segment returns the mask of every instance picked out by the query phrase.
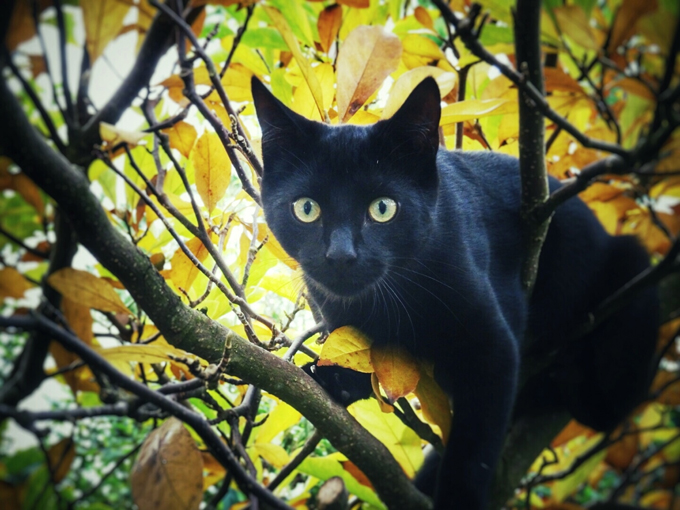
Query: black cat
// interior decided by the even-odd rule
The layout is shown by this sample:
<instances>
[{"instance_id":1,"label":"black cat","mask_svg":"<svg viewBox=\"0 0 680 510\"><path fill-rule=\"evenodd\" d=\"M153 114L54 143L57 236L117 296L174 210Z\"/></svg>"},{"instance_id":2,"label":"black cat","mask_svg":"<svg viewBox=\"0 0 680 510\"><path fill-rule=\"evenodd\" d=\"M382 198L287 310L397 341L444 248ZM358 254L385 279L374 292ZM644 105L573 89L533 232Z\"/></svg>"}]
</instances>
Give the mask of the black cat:
<instances>
[{"instance_id":1,"label":"black cat","mask_svg":"<svg viewBox=\"0 0 680 510\"><path fill-rule=\"evenodd\" d=\"M648 257L633 238L610 237L579 198L570 200L555 213L541 256L536 288L528 304L520 280L523 252L518 163L515 158L491 152L455 153L439 148L440 96L435 80L428 78L419 84L393 118L368 126L332 126L307 120L288 109L255 79L251 89L263 134L262 147L264 166L261 195L268 224L286 252L300 263L310 293L331 329L350 324L364 331L375 343L405 346L415 357L435 361L435 378L453 400L455 409L450 439L438 474L435 503L437 509L481 510L487 507L490 484L501 450L515 399L523 340L528 330L549 351L560 345L597 304L648 265ZM541 385L553 404L559 401L582 423L604 431L613 427L643 398L650 381L657 322L657 305L654 290L648 290L617 316L571 346ZM316 373L335 398L347 404L360 396L344 390L342 379Z\"/></svg>"}]
</instances>

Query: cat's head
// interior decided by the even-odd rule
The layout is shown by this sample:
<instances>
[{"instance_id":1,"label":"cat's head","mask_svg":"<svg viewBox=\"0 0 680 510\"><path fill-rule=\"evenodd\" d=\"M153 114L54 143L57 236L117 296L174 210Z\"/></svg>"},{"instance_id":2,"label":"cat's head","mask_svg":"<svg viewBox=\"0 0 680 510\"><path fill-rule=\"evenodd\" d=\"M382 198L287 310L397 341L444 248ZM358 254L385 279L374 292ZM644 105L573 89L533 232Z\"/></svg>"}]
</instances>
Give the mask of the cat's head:
<instances>
[{"instance_id":1,"label":"cat's head","mask_svg":"<svg viewBox=\"0 0 680 510\"><path fill-rule=\"evenodd\" d=\"M436 158L439 142L440 97L438 87L432 78L427 78L414 89L401 108L390 118L369 126L333 126L308 120L290 110L272 95L261 82L253 79L252 89L259 122L263 133L262 144L264 171L262 182L263 207L269 226L287 253L300 263L308 283L332 298L351 298L378 287L381 282L389 278L390 271L410 266L430 232L438 185Z\"/></svg>"}]
</instances>

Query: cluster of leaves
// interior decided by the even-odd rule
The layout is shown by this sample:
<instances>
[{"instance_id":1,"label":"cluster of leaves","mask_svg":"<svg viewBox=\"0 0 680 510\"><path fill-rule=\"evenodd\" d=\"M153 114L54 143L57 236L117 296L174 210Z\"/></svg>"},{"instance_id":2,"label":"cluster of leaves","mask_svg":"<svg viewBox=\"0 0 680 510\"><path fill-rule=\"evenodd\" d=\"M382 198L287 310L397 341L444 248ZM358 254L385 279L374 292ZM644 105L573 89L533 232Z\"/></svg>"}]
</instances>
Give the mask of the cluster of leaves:
<instances>
[{"instance_id":1,"label":"cluster of leaves","mask_svg":"<svg viewBox=\"0 0 680 510\"><path fill-rule=\"evenodd\" d=\"M358 332L344 328L326 336L302 287L298 268L270 233L260 208L259 181L262 172L250 85L252 75L268 83L277 97L299 114L322 122L367 124L392 115L424 76L435 77L444 102L440 133L446 147L520 154L518 93L527 87L515 64L512 3L485 0L481 8L466 1L345 0L331 1L193 1L181 10L154 0L16 1L5 43L8 52L5 75L28 118L54 149L74 164L86 166L87 177L111 224L155 266L165 282L185 303L269 353L300 365L320 356L320 364L338 364L372 374L377 400L357 402L349 412L384 445L411 478L423 462L422 447L426 440L441 449L452 419L447 399L433 381L430 367L418 366L395 351L376 352ZM54 340L48 345L54 368L22 376L55 379L70 389L78 409L39 414L17 411L8 405L16 388L8 374L0 410L41 438L41 448L5 455L0 470L4 508L116 507L120 476L141 432L131 433L128 446L109 442L101 445L103 468L92 482L82 471L96 469L80 433L46 445L35 421L77 419L97 428L92 416L123 415L157 427L144 441L130 474L131 495L139 508L197 508L202 500L211 508L245 508L257 495L209 438L214 437L234 455L242 470L292 507L311 508L320 483L339 476L354 499L367 507L384 507L370 480L343 454L334 450L292 404L228 374L228 355L220 360L203 344L177 343L148 315L147 307L102 260L90 262L87 258L54 262L73 240L59 228L59 197L47 197L16 160L0 158L0 289L4 317L25 315L42 288L45 298L41 310L79 339L86 350L74 352ZM678 4L672 0L544 1L541 38L544 54L545 99L535 104L546 116L548 172L568 182L566 195L580 194L611 234L636 234L658 264L651 280L675 271L680 227L680 134L678 116ZM680 320L665 323L658 344L663 358L649 403L611 435L596 434L572 422L535 461L510 504L517 507L572 508L604 498L669 509L680 474L679 378L675 344ZM128 41L129 60L139 59L111 102L99 104L89 97L89 82ZM185 428L180 409L155 406L88 359L96 355L124 379L137 381L169 401L182 401L203 418L211 432ZM77 93L72 94L68 80L73 54L83 55ZM125 126L110 111L125 93L133 103ZM139 81L139 70L154 51L156 72ZM13 350L6 374L20 372L21 359ZM172 67L157 61L169 49L168 34L172 34ZM48 51L47 37L56 38L58 52ZM555 206L563 199L553 196L547 204Z\"/></svg>"}]
</instances>

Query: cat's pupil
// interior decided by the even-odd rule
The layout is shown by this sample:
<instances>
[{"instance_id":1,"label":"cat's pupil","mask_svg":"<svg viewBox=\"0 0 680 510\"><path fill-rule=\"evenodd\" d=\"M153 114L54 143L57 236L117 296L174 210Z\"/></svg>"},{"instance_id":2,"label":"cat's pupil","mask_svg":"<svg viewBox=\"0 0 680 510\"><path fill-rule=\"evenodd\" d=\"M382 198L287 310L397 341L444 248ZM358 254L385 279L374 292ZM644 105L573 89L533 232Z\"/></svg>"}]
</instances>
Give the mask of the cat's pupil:
<instances>
[{"instance_id":1,"label":"cat's pupil","mask_svg":"<svg viewBox=\"0 0 680 510\"><path fill-rule=\"evenodd\" d=\"M386 210L387 210L387 206L384 201L381 200L379 203L378 207L380 214L385 214Z\"/></svg>"},{"instance_id":2,"label":"cat's pupil","mask_svg":"<svg viewBox=\"0 0 680 510\"><path fill-rule=\"evenodd\" d=\"M312 205L310 201L306 201L303 206L303 210L306 215L308 215L310 214L312 209Z\"/></svg>"}]
</instances>

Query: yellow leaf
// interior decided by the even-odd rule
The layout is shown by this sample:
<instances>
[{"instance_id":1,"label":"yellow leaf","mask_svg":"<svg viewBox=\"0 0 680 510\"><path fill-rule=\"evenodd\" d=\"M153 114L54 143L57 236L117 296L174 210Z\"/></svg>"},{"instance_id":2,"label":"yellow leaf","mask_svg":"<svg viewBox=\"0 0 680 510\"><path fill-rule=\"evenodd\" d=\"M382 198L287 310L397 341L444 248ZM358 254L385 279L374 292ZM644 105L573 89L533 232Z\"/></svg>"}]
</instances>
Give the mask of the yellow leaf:
<instances>
[{"instance_id":1,"label":"yellow leaf","mask_svg":"<svg viewBox=\"0 0 680 510\"><path fill-rule=\"evenodd\" d=\"M658 0L624 0L617 12L613 25L611 35L607 49L611 53L615 51L624 42L635 33L636 26L640 19L646 15L655 11L658 9Z\"/></svg>"},{"instance_id":2,"label":"yellow leaf","mask_svg":"<svg viewBox=\"0 0 680 510\"><path fill-rule=\"evenodd\" d=\"M427 37L415 34L409 34L403 38L402 42L404 54L404 64L410 69L426 65L433 61L445 60L445 55L436 43Z\"/></svg>"},{"instance_id":3,"label":"yellow leaf","mask_svg":"<svg viewBox=\"0 0 680 510\"><path fill-rule=\"evenodd\" d=\"M504 99L489 99L485 100L473 99L461 101L449 105L443 108L442 113L441 126L480 118L488 116L512 113L517 112L517 102Z\"/></svg>"},{"instance_id":4,"label":"yellow leaf","mask_svg":"<svg viewBox=\"0 0 680 510\"><path fill-rule=\"evenodd\" d=\"M138 144L144 137L148 136L148 133L137 131L129 131L118 128L111 124L101 121L99 130L101 139L106 142L111 146L114 146L124 142L134 146Z\"/></svg>"},{"instance_id":5,"label":"yellow leaf","mask_svg":"<svg viewBox=\"0 0 680 510\"><path fill-rule=\"evenodd\" d=\"M109 283L88 272L71 268L64 268L48 276L47 283L68 299L85 305L96 310L127 314L131 314L130 310L124 305L120 297Z\"/></svg>"},{"instance_id":6,"label":"yellow leaf","mask_svg":"<svg viewBox=\"0 0 680 510\"><path fill-rule=\"evenodd\" d=\"M394 413L394 406L386 401L385 400L382 395L378 378L375 373L371 373L371 385L374 395L375 395L381 411L384 413Z\"/></svg>"},{"instance_id":7,"label":"yellow leaf","mask_svg":"<svg viewBox=\"0 0 680 510\"><path fill-rule=\"evenodd\" d=\"M426 421L439 427L442 433L442 439L445 445L448 441L452 418L450 401L448 396L436 382L432 376L421 370L421 375L417 387L414 392L420 402L423 415Z\"/></svg>"},{"instance_id":8,"label":"yellow leaf","mask_svg":"<svg viewBox=\"0 0 680 510\"><path fill-rule=\"evenodd\" d=\"M370 341L365 335L355 328L351 326L343 326L333 331L324 343L318 363L319 366L326 366L337 365L365 373L370 373L374 371L371 361L370 348Z\"/></svg>"},{"instance_id":9,"label":"yellow leaf","mask_svg":"<svg viewBox=\"0 0 680 510\"><path fill-rule=\"evenodd\" d=\"M65 438L48 449L48 457L52 475L52 479L54 483L58 483L65 478L69 471L73 460L75 457L75 442L70 438Z\"/></svg>"},{"instance_id":10,"label":"yellow leaf","mask_svg":"<svg viewBox=\"0 0 680 510\"><path fill-rule=\"evenodd\" d=\"M321 87L313 71L309 62L302 53L297 39L294 35L288 23L279 10L273 7L264 5L264 9L272 20L275 26L279 31L294 57L311 91L320 114L321 118L326 118L326 113L323 108L323 95Z\"/></svg>"},{"instance_id":11,"label":"yellow leaf","mask_svg":"<svg viewBox=\"0 0 680 510\"><path fill-rule=\"evenodd\" d=\"M359 26L348 35L340 48L337 60L337 88L336 95L337 99L338 115L341 122L346 122L380 86L386 77L397 68L402 51L402 47L398 37L379 26Z\"/></svg>"},{"instance_id":12,"label":"yellow leaf","mask_svg":"<svg viewBox=\"0 0 680 510\"><path fill-rule=\"evenodd\" d=\"M260 456L270 464L276 468L281 468L288 464L290 457L284 448L279 445L264 443L256 443L249 447L248 450L253 452Z\"/></svg>"},{"instance_id":13,"label":"yellow leaf","mask_svg":"<svg viewBox=\"0 0 680 510\"><path fill-rule=\"evenodd\" d=\"M317 25L321 46L324 52L328 52L337 37L342 21L342 9L340 5L334 4L327 7L319 14Z\"/></svg>"},{"instance_id":14,"label":"yellow leaf","mask_svg":"<svg viewBox=\"0 0 680 510\"><path fill-rule=\"evenodd\" d=\"M133 500L140 510L149 510L161 508L165 510L198 510L203 494L203 463L201 454L193 439L180 420L172 417L151 433L144 442L131 472L130 478Z\"/></svg>"},{"instance_id":15,"label":"yellow leaf","mask_svg":"<svg viewBox=\"0 0 680 510\"><path fill-rule=\"evenodd\" d=\"M132 4L122 0L83 0L80 4L82 10L84 27L86 36L86 44L90 62L94 63L97 58L102 54L105 48L119 33L123 25L123 21L129 10Z\"/></svg>"},{"instance_id":16,"label":"yellow leaf","mask_svg":"<svg viewBox=\"0 0 680 510\"><path fill-rule=\"evenodd\" d=\"M423 463L423 456L420 438L398 418L393 414L383 413L374 399L368 399L355 402L347 409L357 420L366 429L386 446L408 476L412 478Z\"/></svg>"},{"instance_id":17,"label":"yellow leaf","mask_svg":"<svg viewBox=\"0 0 680 510\"><path fill-rule=\"evenodd\" d=\"M280 433L286 430L295 424L299 422L302 416L299 412L286 403L278 400L275 409L270 413L268 418L262 426L258 427L258 431L255 444L269 443Z\"/></svg>"},{"instance_id":18,"label":"yellow leaf","mask_svg":"<svg viewBox=\"0 0 680 510\"><path fill-rule=\"evenodd\" d=\"M25 291L34 286L33 284L24 278L24 276L15 269L11 267L6 267L0 270L0 297L4 298L6 297L19 298L23 297Z\"/></svg>"},{"instance_id":19,"label":"yellow leaf","mask_svg":"<svg viewBox=\"0 0 680 510\"><path fill-rule=\"evenodd\" d=\"M203 365L207 366L207 362L192 354L172 346L153 343L154 344L128 344L120 346L108 348L93 346L93 349L110 362L130 362L147 363L176 362L176 359L199 360ZM183 362L177 361L179 363Z\"/></svg>"},{"instance_id":20,"label":"yellow leaf","mask_svg":"<svg viewBox=\"0 0 680 510\"><path fill-rule=\"evenodd\" d=\"M552 487L552 497L557 502L561 502L574 493L587 479L592 470L606 457L607 452L604 448L603 450L593 455L586 461L574 472L567 477L556 481ZM602 434L596 434L577 447L571 449L569 453L569 465L576 460L579 456L584 455L598 443L602 440Z\"/></svg>"},{"instance_id":21,"label":"yellow leaf","mask_svg":"<svg viewBox=\"0 0 680 510\"><path fill-rule=\"evenodd\" d=\"M420 372L418 366L413 358L403 349L388 347L373 347L371 350L371 363L383 389L391 402L414 391L420 378Z\"/></svg>"},{"instance_id":22,"label":"yellow leaf","mask_svg":"<svg viewBox=\"0 0 680 510\"><path fill-rule=\"evenodd\" d=\"M191 155L191 159L195 169L197 190L209 212L213 211L217 202L223 197L231 177L231 163L224 147L217 134L212 132L205 132L198 140Z\"/></svg>"},{"instance_id":23,"label":"yellow leaf","mask_svg":"<svg viewBox=\"0 0 680 510\"><path fill-rule=\"evenodd\" d=\"M434 77L439 87L441 98L450 93L456 82L456 75L436 67L428 66L422 66L410 70L402 74L397 80L393 86L381 116L382 119L390 118L395 113L408 97L415 87L427 77L430 76Z\"/></svg>"},{"instance_id":24,"label":"yellow leaf","mask_svg":"<svg viewBox=\"0 0 680 510\"><path fill-rule=\"evenodd\" d=\"M312 94L306 82L302 82L295 90L293 97L292 109L297 113L313 120L321 121L325 120L320 117ZM335 77L332 65L328 63L323 63L313 68L312 72L316 75L322 90L324 103L322 104L326 112L332 106L335 90Z\"/></svg>"},{"instance_id":25,"label":"yellow leaf","mask_svg":"<svg viewBox=\"0 0 680 510\"><path fill-rule=\"evenodd\" d=\"M171 147L178 150L183 156L188 157L196 141L197 133L194 126L184 121L180 121L171 127L162 131L169 136L169 143Z\"/></svg>"},{"instance_id":26,"label":"yellow leaf","mask_svg":"<svg viewBox=\"0 0 680 510\"><path fill-rule=\"evenodd\" d=\"M181 288L188 293L193 283L200 271L188 256L179 248L170 260L171 268L168 273L168 277L175 285L178 289ZM194 238L185 243L188 249L196 258L199 262L203 262L208 256L208 250L199 238Z\"/></svg>"},{"instance_id":27,"label":"yellow leaf","mask_svg":"<svg viewBox=\"0 0 680 510\"><path fill-rule=\"evenodd\" d=\"M587 49L594 50L599 50L599 45L589 24L589 20L581 6L575 5L566 5L554 8L553 12L561 31L572 39L577 44Z\"/></svg>"}]
</instances>

